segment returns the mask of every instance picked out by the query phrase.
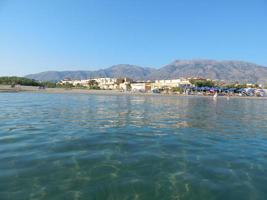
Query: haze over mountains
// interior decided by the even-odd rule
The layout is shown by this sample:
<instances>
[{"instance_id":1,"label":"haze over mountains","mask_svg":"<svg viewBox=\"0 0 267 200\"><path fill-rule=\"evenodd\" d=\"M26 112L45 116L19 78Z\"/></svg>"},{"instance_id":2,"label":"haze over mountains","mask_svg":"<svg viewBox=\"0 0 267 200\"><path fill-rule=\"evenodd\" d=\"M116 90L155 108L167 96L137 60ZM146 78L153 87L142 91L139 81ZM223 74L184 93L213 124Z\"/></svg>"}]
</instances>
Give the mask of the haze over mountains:
<instances>
[{"instance_id":1,"label":"haze over mountains","mask_svg":"<svg viewBox=\"0 0 267 200\"><path fill-rule=\"evenodd\" d=\"M131 78L135 80L145 80L168 79L173 79L181 77L196 77L209 78L215 80L236 81L240 82L263 83L267 83L267 67L262 66L252 63L241 61L226 61L204 60L177 60L159 69L142 67L133 65L125 64L115 65L111 67L94 71L50 71L27 75L26 77L29 78L42 81L57 81L61 80L65 78L78 79L96 78L103 77L112 77L116 78L121 77L127 77Z\"/></svg>"}]
</instances>

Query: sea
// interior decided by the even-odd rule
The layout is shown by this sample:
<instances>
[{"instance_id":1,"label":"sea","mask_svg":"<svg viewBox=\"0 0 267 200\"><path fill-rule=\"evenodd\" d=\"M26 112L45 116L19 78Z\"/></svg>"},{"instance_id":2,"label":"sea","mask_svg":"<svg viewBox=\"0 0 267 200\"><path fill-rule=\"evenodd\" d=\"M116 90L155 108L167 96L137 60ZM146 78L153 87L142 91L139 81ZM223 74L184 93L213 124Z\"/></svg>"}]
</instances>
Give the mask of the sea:
<instances>
[{"instance_id":1,"label":"sea","mask_svg":"<svg viewBox=\"0 0 267 200\"><path fill-rule=\"evenodd\" d=\"M74 94L18 93L0 93L0 200L76 200L80 199L97 200L213 200L267 200L267 100L263 99L243 98L229 98L220 97L215 100L211 97L186 97L153 95L149 96L142 95Z\"/></svg>"}]
</instances>

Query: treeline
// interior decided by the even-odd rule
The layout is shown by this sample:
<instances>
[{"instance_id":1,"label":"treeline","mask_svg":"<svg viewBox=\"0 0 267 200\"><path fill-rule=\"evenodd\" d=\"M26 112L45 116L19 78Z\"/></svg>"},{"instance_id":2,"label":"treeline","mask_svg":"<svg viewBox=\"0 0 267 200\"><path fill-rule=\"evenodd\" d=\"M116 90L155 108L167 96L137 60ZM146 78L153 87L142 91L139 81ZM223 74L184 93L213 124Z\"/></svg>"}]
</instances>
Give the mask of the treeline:
<instances>
[{"instance_id":1,"label":"treeline","mask_svg":"<svg viewBox=\"0 0 267 200\"><path fill-rule=\"evenodd\" d=\"M53 82L39 82L35 80L22 77L18 77L14 76L10 77L6 76L4 77L0 77L0 84L3 85L9 85L13 86L17 85L28 86L39 86L52 88L57 86L57 84Z\"/></svg>"},{"instance_id":2,"label":"treeline","mask_svg":"<svg viewBox=\"0 0 267 200\"><path fill-rule=\"evenodd\" d=\"M190 79L190 83L198 87L213 87L215 86L215 82L211 80L201 79Z\"/></svg>"},{"instance_id":3,"label":"treeline","mask_svg":"<svg viewBox=\"0 0 267 200\"><path fill-rule=\"evenodd\" d=\"M33 86L41 86L40 83L34 80L22 77L14 77L16 76L9 77L5 76L7 77L0 77L0 84L5 85L16 85Z\"/></svg>"},{"instance_id":4,"label":"treeline","mask_svg":"<svg viewBox=\"0 0 267 200\"><path fill-rule=\"evenodd\" d=\"M190 79L190 83L195 86L198 87L218 87L231 88L235 88L240 89L249 87L254 88L259 88L259 85L257 84L249 84L251 85L245 84L241 84L237 83L231 84L222 84L221 82L211 81L213 80L199 79Z\"/></svg>"},{"instance_id":5,"label":"treeline","mask_svg":"<svg viewBox=\"0 0 267 200\"><path fill-rule=\"evenodd\" d=\"M227 88L236 88L239 89L246 88L249 86L246 84L232 84L224 86ZM248 87L255 88L259 88L259 85L257 84L253 84L255 85L251 85Z\"/></svg>"}]
</instances>

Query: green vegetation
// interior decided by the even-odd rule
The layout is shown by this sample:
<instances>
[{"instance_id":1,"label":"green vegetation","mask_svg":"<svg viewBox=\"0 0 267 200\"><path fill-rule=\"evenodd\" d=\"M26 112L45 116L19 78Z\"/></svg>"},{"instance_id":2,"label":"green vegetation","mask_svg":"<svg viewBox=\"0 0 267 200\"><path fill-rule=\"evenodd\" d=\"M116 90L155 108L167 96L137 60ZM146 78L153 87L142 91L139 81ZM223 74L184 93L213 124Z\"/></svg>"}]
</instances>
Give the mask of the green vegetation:
<instances>
[{"instance_id":1,"label":"green vegetation","mask_svg":"<svg viewBox=\"0 0 267 200\"><path fill-rule=\"evenodd\" d=\"M100 88L98 85L97 81L93 80L90 80L88 83L89 89L99 90Z\"/></svg>"},{"instance_id":2,"label":"green vegetation","mask_svg":"<svg viewBox=\"0 0 267 200\"><path fill-rule=\"evenodd\" d=\"M173 92L175 92L179 93L183 92L183 89L180 87L174 87L170 90Z\"/></svg>"},{"instance_id":3,"label":"green vegetation","mask_svg":"<svg viewBox=\"0 0 267 200\"><path fill-rule=\"evenodd\" d=\"M226 88L235 88L240 89L245 88L248 86L245 84L231 84L223 86Z\"/></svg>"},{"instance_id":4,"label":"green vegetation","mask_svg":"<svg viewBox=\"0 0 267 200\"><path fill-rule=\"evenodd\" d=\"M50 88L54 88L58 86L55 82L39 82L35 80L22 77L18 77L14 76L10 77L4 76L6 77L0 77L0 85L11 85L13 88L15 85L30 86L40 86Z\"/></svg>"},{"instance_id":5,"label":"green vegetation","mask_svg":"<svg viewBox=\"0 0 267 200\"><path fill-rule=\"evenodd\" d=\"M16 85L33 86L40 86L42 85L38 82L34 80L22 77L17 77L14 76L10 77L0 77L0 84L5 85L12 85L12 86Z\"/></svg>"},{"instance_id":6,"label":"green vegetation","mask_svg":"<svg viewBox=\"0 0 267 200\"><path fill-rule=\"evenodd\" d=\"M100 87L98 86L90 86L89 89L98 90L100 90Z\"/></svg>"},{"instance_id":7,"label":"green vegetation","mask_svg":"<svg viewBox=\"0 0 267 200\"><path fill-rule=\"evenodd\" d=\"M54 82L42 82L40 83L42 87L43 86L49 88L55 88L59 86Z\"/></svg>"},{"instance_id":8,"label":"green vegetation","mask_svg":"<svg viewBox=\"0 0 267 200\"><path fill-rule=\"evenodd\" d=\"M88 86L84 86L80 84L74 85L70 83L66 82L66 83L59 84L55 84L56 86L54 87L69 89L73 88L78 89L92 89L96 90L100 89L100 88L97 83L97 82L93 80L89 82Z\"/></svg>"},{"instance_id":9,"label":"green vegetation","mask_svg":"<svg viewBox=\"0 0 267 200\"><path fill-rule=\"evenodd\" d=\"M14 76L10 77L6 76L4 77L0 77L0 85L10 85L13 87L15 87L15 85L30 86L34 86L48 88L64 88L69 89L73 88L82 89L92 89L96 90L100 89L97 82L95 80L91 80L88 85L88 87L80 85L79 84L75 86L74 85L70 83L58 84L54 82L48 82L50 81L43 82L39 82L35 80L22 77L18 77Z\"/></svg>"},{"instance_id":10,"label":"green vegetation","mask_svg":"<svg viewBox=\"0 0 267 200\"><path fill-rule=\"evenodd\" d=\"M89 87L93 86L97 86L98 84L96 80L90 80L88 83Z\"/></svg>"},{"instance_id":11,"label":"green vegetation","mask_svg":"<svg viewBox=\"0 0 267 200\"><path fill-rule=\"evenodd\" d=\"M256 84L252 87L255 88L259 88L259 86L260 85Z\"/></svg>"},{"instance_id":12,"label":"green vegetation","mask_svg":"<svg viewBox=\"0 0 267 200\"><path fill-rule=\"evenodd\" d=\"M259 88L259 85L257 84L252 85L248 86L247 84L229 84L231 85L226 85L223 87L230 88L235 88L240 89L249 87L254 88Z\"/></svg>"},{"instance_id":13,"label":"green vegetation","mask_svg":"<svg viewBox=\"0 0 267 200\"><path fill-rule=\"evenodd\" d=\"M57 87L64 88L68 88L68 89L76 87L74 85L67 82L68 83L58 84Z\"/></svg>"},{"instance_id":14,"label":"green vegetation","mask_svg":"<svg viewBox=\"0 0 267 200\"><path fill-rule=\"evenodd\" d=\"M77 85L73 86L74 88L79 89L85 89L89 88L78 83Z\"/></svg>"},{"instance_id":15,"label":"green vegetation","mask_svg":"<svg viewBox=\"0 0 267 200\"><path fill-rule=\"evenodd\" d=\"M207 87L205 86L209 87L213 87L215 86L215 82L211 81L213 80L199 79L190 79L190 83L198 87Z\"/></svg>"}]
</instances>

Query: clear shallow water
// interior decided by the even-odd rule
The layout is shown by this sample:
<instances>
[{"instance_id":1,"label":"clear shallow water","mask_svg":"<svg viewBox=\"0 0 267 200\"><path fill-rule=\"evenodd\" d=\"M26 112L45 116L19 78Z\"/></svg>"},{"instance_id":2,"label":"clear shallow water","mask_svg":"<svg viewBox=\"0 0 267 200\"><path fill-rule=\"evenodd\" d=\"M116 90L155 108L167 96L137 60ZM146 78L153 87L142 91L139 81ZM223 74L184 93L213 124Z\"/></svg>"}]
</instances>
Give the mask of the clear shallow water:
<instances>
[{"instance_id":1,"label":"clear shallow water","mask_svg":"<svg viewBox=\"0 0 267 200\"><path fill-rule=\"evenodd\" d=\"M267 100L239 99L219 99L215 101L210 98L184 97L118 96L114 95L42 94L21 93L15 94L1 93L0 98L0 199L24 200L36 199L162 199L267 199Z\"/></svg>"}]
</instances>

